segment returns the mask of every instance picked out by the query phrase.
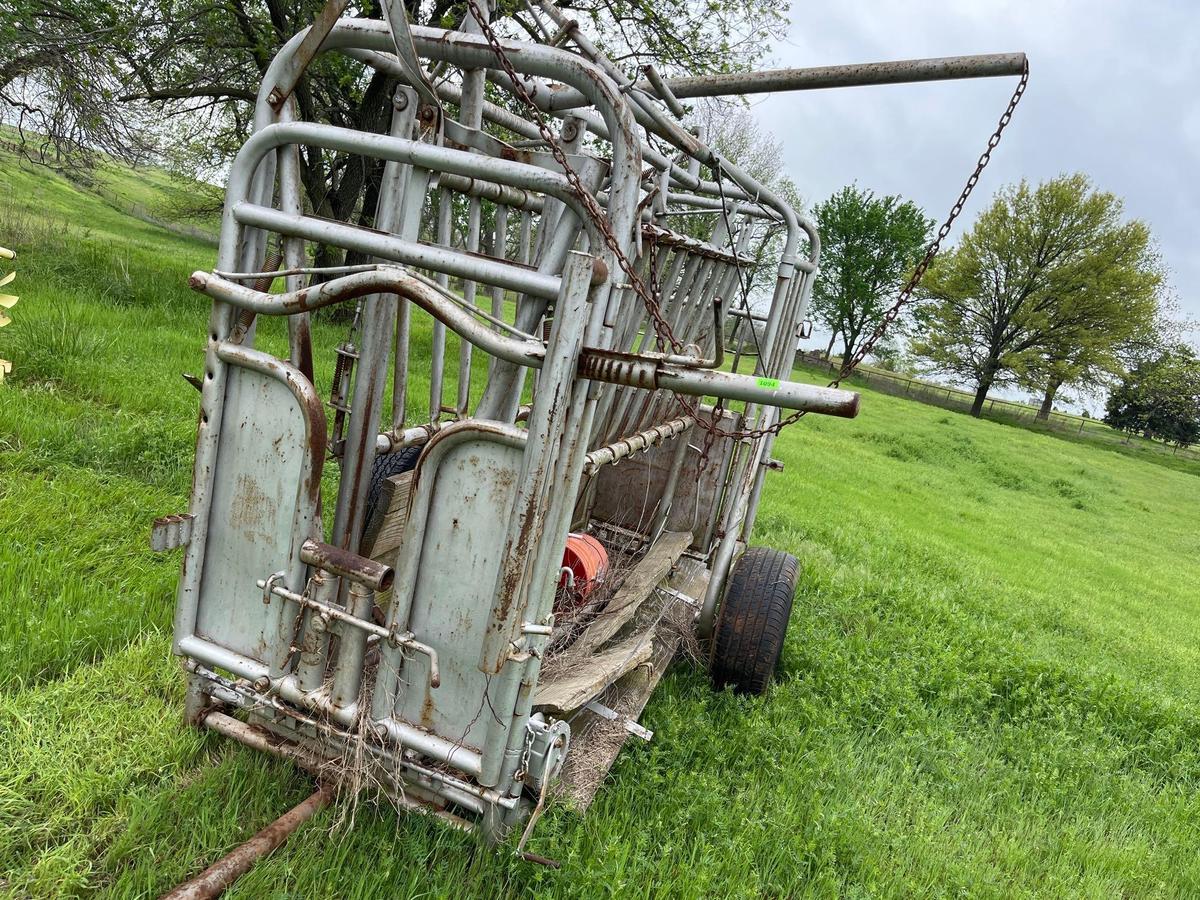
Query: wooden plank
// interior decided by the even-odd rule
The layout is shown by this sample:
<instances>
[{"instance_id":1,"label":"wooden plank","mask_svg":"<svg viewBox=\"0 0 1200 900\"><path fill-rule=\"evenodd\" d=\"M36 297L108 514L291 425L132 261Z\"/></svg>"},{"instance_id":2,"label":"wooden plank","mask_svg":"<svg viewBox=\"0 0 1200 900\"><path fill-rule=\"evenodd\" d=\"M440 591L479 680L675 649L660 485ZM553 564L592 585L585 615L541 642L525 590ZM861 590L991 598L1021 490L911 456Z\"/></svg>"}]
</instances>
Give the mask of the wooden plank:
<instances>
[{"instance_id":1,"label":"wooden plank","mask_svg":"<svg viewBox=\"0 0 1200 900\"><path fill-rule=\"evenodd\" d=\"M407 471L386 479L382 488L380 502L385 504L386 511L377 529L364 533L362 555L390 566L395 564L394 555L402 540L409 513L413 471ZM381 612L387 609L390 602L391 589L376 593L375 604Z\"/></svg>"},{"instance_id":2,"label":"wooden plank","mask_svg":"<svg viewBox=\"0 0 1200 900\"><path fill-rule=\"evenodd\" d=\"M629 736L623 724L609 722L584 709L573 719L571 747L560 778L560 790L580 814L587 810ZM694 612L681 603L663 597L662 605L653 603L644 606L643 611L657 622L660 613L675 617L675 627L658 627L653 637L653 652L648 662L626 673L604 693L602 701L620 715L637 721L654 690L678 651L682 629L691 628ZM685 557L669 581L670 586L691 597L703 597L710 574L703 564ZM679 603L674 609L666 608L673 603Z\"/></svg>"},{"instance_id":3,"label":"wooden plank","mask_svg":"<svg viewBox=\"0 0 1200 900\"><path fill-rule=\"evenodd\" d=\"M600 654L589 657L565 671L564 676L539 685L535 694L534 705L562 712L569 712L582 706L615 681L650 658L653 648L653 635L638 634Z\"/></svg>"},{"instance_id":4,"label":"wooden plank","mask_svg":"<svg viewBox=\"0 0 1200 900\"><path fill-rule=\"evenodd\" d=\"M690 532L665 532L649 551L630 571L620 587L568 652L584 656L591 653L614 636L634 616L641 605L669 573L683 552L691 544L693 537Z\"/></svg>"},{"instance_id":5,"label":"wooden plank","mask_svg":"<svg viewBox=\"0 0 1200 900\"><path fill-rule=\"evenodd\" d=\"M413 476L413 471L407 471L386 479L382 487L380 502L384 503L386 511L376 531L364 534L362 555L372 559L377 559L397 549L401 542L408 516Z\"/></svg>"}]
</instances>

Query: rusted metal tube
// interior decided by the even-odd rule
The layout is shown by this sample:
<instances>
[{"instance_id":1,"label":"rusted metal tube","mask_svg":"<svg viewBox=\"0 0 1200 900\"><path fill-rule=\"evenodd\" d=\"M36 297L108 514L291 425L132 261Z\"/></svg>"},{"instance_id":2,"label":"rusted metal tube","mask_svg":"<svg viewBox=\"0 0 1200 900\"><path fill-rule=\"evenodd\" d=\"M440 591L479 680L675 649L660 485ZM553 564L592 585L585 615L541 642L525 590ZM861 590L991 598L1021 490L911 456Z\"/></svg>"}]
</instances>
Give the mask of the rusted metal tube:
<instances>
[{"instance_id":1,"label":"rusted metal tube","mask_svg":"<svg viewBox=\"0 0 1200 900\"><path fill-rule=\"evenodd\" d=\"M964 79L1021 75L1027 63L1025 54L1020 52L917 59L805 68L795 68L668 79L666 84L677 98L707 97L745 94ZM647 82L638 86L653 91L653 85Z\"/></svg>"},{"instance_id":2,"label":"rusted metal tube","mask_svg":"<svg viewBox=\"0 0 1200 900\"><path fill-rule=\"evenodd\" d=\"M698 396L714 396L732 400L740 400L788 409L847 418L855 418L859 410L859 395L855 392L766 378L754 378L707 370L700 371L663 366L658 371L657 386L680 393Z\"/></svg>"},{"instance_id":3,"label":"rusted metal tube","mask_svg":"<svg viewBox=\"0 0 1200 900\"><path fill-rule=\"evenodd\" d=\"M376 439L376 455L392 453L402 448L425 445L437 433L452 422L433 422L406 428L396 428L389 432L379 434ZM519 407L515 418L516 422L527 421L531 408L528 404Z\"/></svg>"},{"instance_id":4,"label":"rusted metal tube","mask_svg":"<svg viewBox=\"0 0 1200 900\"><path fill-rule=\"evenodd\" d=\"M203 726L256 750L273 754L292 760L305 767L312 767L322 762L320 758L306 751L298 745L280 739L263 729L249 724L219 711L211 711L206 714L201 722ZM207 673L205 677L220 678L213 673Z\"/></svg>"},{"instance_id":5,"label":"rusted metal tube","mask_svg":"<svg viewBox=\"0 0 1200 900\"><path fill-rule=\"evenodd\" d=\"M210 900L219 896L258 861L272 852L303 824L332 801L334 794L332 788L321 787L305 800L260 831L249 840L197 876L163 895L162 900Z\"/></svg>"},{"instance_id":6,"label":"rusted metal tube","mask_svg":"<svg viewBox=\"0 0 1200 900\"><path fill-rule=\"evenodd\" d=\"M532 339L518 339L498 334L440 291L398 267L381 266L372 271L358 273L331 280L300 291L282 294L265 294L202 271L194 272L188 281L192 288L214 298L267 315L289 315L380 292L393 292L425 310L460 336L491 354L524 365L541 367L545 349L541 343Z\"/></svg>"},{"instance_id":7,"label":"rusted metal tube","mask_svg":"<svg viewBox=\"0 0 1200 900\"><path fill-rule=\"evenodd\" d=\"M540 213L544 205L543 197L526 190L495 182L448 173L443 173L438 176L439 186L473 197L528 211Z\"/></svg>"},{"instance_id":8,"label":"rusted metal tube","mask_svg":"<svg viewBox=\"0 0 1200 900\"><path fill-rule=\"evenodd\" d=\"M392 568L343 549L320 541L310 539L305 541L301 548L300 557L304 563L323 569L369 587L377 591L385 591L390 589L394 575Z\"/></svg>"},{"instance_id":9,"label":"rusted metal tube","mask_svg":"<svg viewBox=\"0 0 1200 900\"><path fill-rule=\"evenodd\" d=\"M660 356L621 354L585 348L580 356L578 368L580 377L603 382L647 389L659 388L694 396L711 396L788 409L849 418L857 417L859 406L859 394L850 391L816 386L766 377L754 377L713 370L701 370L668 364Z\"/></svg>"},{"instance_id":10,"label":"rusted metal tube","mask_svg":"<svg viewBox=\"0 0 1200 900\"><path fill-rule=\"evenodd\" d=\"M612 464L637 452L645 450L681 433L696 422L693 416L684 416L645 430L588 453L585 459L584 473L589 476L596 474L604 465Z\"/></svg>"}]
</instances>

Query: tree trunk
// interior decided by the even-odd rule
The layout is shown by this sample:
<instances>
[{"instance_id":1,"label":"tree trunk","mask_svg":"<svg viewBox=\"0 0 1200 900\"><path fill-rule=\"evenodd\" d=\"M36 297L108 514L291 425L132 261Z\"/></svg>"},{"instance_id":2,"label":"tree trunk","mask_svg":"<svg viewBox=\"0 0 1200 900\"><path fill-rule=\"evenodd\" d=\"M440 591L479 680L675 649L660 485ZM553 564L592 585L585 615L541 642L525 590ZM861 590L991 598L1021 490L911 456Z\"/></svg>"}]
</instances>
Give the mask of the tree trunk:
<instances>
[{"instance_id":1,"label":"tree trunk","mask_svg":"<svg viewBox=\"0 0 1200 900\"><path fill-rule=\"evenodd\" d=\"M836 341L837 336L837 332L834 332L831 336L824 354L826 361L830 361L833 346Z\"/></svg>"},{"instance_id":2,"label":"tree trunk","mask_svg":"<svg viewBox=\"0 0 1200 900\"><path fill-rule=\"evenodd\" d=\"M998 368L996 360L990 359L985 362L981 372L975 395L970 412L973 417L981 418L983 406L994 380Z\"/></svg>"},{"instance_id":3,"label":"tree trunk","mask_svg":"<svg viewBox=\"0 0 1200 900\"><path fill-rule=\"evenodd\" d=\"M1053 402L1058 389L1061 387L1061 380L1052 377L1047 384L1043 399L1035 420L1048 421L1053 407Z\"/></svg>"},{"instance_id":4,"label":"tree trunk","mask_svg":"<svg viewBox=\"0 0 1200 900\"><path fill-rule=\"evenodd\" d=\"M841 374L846 374L849 365L856 349L856 345L859 337L859 331L852 334L848 333L844 334L844 345L842 355L842 360L839 372Z\"/></svg>"}]
</instances>

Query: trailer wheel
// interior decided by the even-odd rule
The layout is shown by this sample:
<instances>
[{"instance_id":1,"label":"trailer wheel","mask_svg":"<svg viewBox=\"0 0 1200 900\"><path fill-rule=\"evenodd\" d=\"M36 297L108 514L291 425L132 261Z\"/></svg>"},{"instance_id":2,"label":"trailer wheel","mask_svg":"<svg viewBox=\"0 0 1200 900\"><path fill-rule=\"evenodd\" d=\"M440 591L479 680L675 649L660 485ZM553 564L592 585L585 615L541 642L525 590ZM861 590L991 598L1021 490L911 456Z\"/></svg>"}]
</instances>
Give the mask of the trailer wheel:
<instances>
[{"instance_id":1,"label":"trailer wheel","mask_svg":"<svg viewBox=\"0 0 1200 900\"><path fill-rule=\"evenodd\" d=\"M799 573L799 562L794 556L771 548L750 547L734 566L714 630L710 670L713 685L718 690L730 685L738 693L758 695L766 692L780 660Z\"/></svg>"},{"instance_id":2,"label":"trailer wheel","mask_svg":"<svg viewBox=\"0 0 1200 900\"><path fill-rule=\"evenodd\" d=\"M376 456L373 461L365 509L363 534L371 534L378 525L376 518L384 515L387 511L380 502L384 485L387 479L411 470L415 467L422 448L418 446L404 448L391 454Z\"/></svg>"}]
</instances>

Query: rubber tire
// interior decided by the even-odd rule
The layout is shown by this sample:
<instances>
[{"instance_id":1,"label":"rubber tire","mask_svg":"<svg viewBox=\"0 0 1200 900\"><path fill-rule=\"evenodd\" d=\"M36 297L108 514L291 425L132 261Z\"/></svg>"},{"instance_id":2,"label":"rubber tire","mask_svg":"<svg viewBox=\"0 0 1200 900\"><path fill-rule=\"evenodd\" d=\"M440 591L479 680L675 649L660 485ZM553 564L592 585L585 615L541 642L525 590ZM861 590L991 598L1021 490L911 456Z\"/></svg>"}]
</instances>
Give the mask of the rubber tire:
<instances>
[{"instance_id":1,"label":"rubber tire","mask_svg":"<svg viewBox=\"0 0 1200 900\"><path fill-rule=\"evenodd\" d=\"M794 556L771 548L750 547L734 566L714 630L710 672L714 688L719 690L727 686L742 694L761 695L767 690L777 669L781 656L799 574L799 562Z\"/></svg>"},{"instance_id":2,"label":"rubber tire","mask_svg":"<svg viewBox=\"0 0 1200 900\"><path fill-rule=\"evenodd\" d=\"M365 509L363 533L368 534L375 523L375 517L384 515L386 510L381 507L379 502L385 481L389 478L415 468L422 447L416 446L405 448L393 453L376 456L373 462Z\"/></svg>"}]
</instances>

